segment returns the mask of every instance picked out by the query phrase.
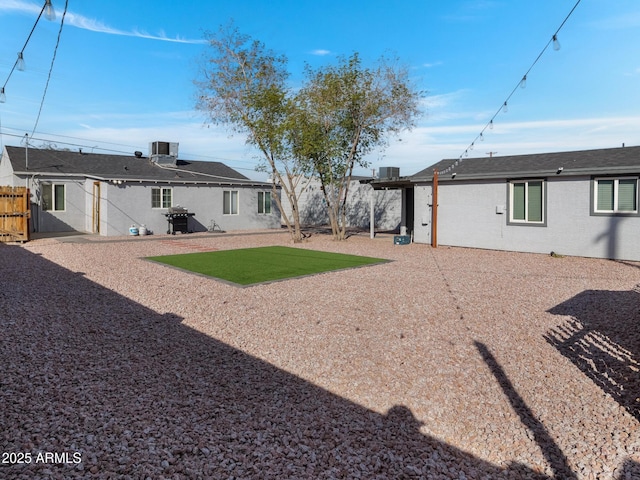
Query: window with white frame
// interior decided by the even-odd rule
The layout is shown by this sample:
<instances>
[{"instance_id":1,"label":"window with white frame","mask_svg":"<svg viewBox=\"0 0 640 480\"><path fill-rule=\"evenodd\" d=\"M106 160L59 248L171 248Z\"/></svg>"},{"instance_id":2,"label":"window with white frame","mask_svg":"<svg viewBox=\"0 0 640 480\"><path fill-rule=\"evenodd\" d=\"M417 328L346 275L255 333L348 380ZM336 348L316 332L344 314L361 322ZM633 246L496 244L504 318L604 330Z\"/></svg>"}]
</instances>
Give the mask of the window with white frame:
<instances>
[{"instance_id":1,"label":"window with white frame","mask_svg":"<svg viewBox=\"0 0 640 480\"><path fill-rule=\"evenodd\" d=\"M594 213L607 214L638 214L638 177L628 177L610 178L597 178L593 180L593 209Z\"/></svg>"},{"instance_id":2,"label":"window with white frame","mask_svg":"<svg viewBox=\"0 0 640 480\"><path fill-rule=\"evenodd\" d=\"M223 214L228 215L238 215L238 191L223 191Z\"/></svg>"},{"instance_id":3,"label":"window with white frame","mask_svg":"<svg viewBox=\"0 0 640 480\"><path fill-rule=\"evenodd\" d=\"M271 192L258 192L258 214L271 214Z\"/></svg>"},{"instance_id":4,"label":"window with white frame","mask_svg":"<svg viewBox=\"0 0 640 480\"><path fill-rule=\"evenodd\" d=\"M151 191L151 198L152 208L170 208L172 205L172 188L166 187L153 187Z\"/></svg>"},{"instance_id":5,"label":"window with white frame","mask_svg":"<svg viewBox=\"0 0 640 480\"><path fill-rule=\"evenodd\" d=\"M519 224L545 225L545 181L538 179L534 180L514 180L509 182L509 219L510 223Z\"/></svg>"},{"instance_id":6,"label":"window with white frame","mask_svg":"<svg viewBox=\"0 0 640 480\"><path fill-rule=\"evenodd\" d=\"M65 184L44 184L41 186L42 196L42 207L44 211L65 211Z\"/></svg>"}]
</instances>

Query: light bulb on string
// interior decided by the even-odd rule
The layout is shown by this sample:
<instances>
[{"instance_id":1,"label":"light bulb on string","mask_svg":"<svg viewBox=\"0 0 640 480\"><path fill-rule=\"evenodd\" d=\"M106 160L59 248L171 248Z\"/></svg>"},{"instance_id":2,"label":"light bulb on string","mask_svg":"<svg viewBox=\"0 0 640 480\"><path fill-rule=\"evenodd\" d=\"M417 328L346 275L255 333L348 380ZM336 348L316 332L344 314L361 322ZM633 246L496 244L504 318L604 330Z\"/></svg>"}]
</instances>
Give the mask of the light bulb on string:
<instances>
[{"instance_id":1,"label":"light bulb on string","mask_svg":"<svg viewBox=\"0 0 640 480\"><path fill-rule=\"evenodd\" d=\"M494 125L493 118L489 123L489 129L492 130L493 130Z\"/></svg>"},{"instance_id":2,"label":"light bulb on string","mask_svg":"<svg viewBox=\"0 0 640 480\"><path fill-rule=\"evenodd\" d=\"M6 101L5 87L1 87L0 92L0 103L5 103Z\"/></svg>"},{"instance_id":3,"label":"light bulb on string","mask_svg":"<svg viewBox=\"0 0 640 480\"><path fill-rule=\"evenodd\" d=\"M55 11L52 5L51 0L46 0L44 14L46 19L50 21L55 21L56 17Z\"/></svg>"},{"instance_id":4,"label":"light bulb on string","mask_svg":"<svg viewBox=\"0 0 640 480\"><path fill-rule=\"evenodd\" d=\"M482 131L479 136L479 138L481 142L484 141L484 137Z\"/></svg>"},{"instance_id":5,"label":"light bulb on string","mask_svg":"<svg viewBox=\"0 0 640 480\"><path fill-rule=\"evenodd\" d=\"M24 71L25 69L25 64L22 51L18 53L18 58L16 62L16 69L20 71Z\"/></svg>"},{"instance_id":6,"label":"light bulb on string","mask_svg":"<svg viewBox=\"0 0 640 480\"><path fill-rule=\"evenodd\" d=\"M473 141L469 148L471 150L475 149L474 148L474 143Z\"/></svg>"},{"instance_id":7,"label":"light bulb on string","mask_svg":"<svg viewBox=\"0 0 640 480\"><path fill-rule=\"evenodd\" d=\"M527 78L527 77L528 76L524 75L520 83L520 86L522 89L526 88Z\"/></svg>"},{"instance_id":8,"label":"light bulb on string","mask_svg":"<svg viewBox=\"0 0 640 480\"><path fill-rule=\"evenodd\" d=\"M552 38L553 44L553 49L556 51L560 50L561 46L557 38L557 35L554 34Z\"/></svg>"},{"instance_id":9,"label":"light bulb on string","mask_svg":"<svg viewBox=\"0 0 640 480\"><path fill-rule=\"evenodd\" d=\"M506 113L508 112L508 106L507 101L505 101L502 108L503 112Z\"/></svg>"}]
</instances>

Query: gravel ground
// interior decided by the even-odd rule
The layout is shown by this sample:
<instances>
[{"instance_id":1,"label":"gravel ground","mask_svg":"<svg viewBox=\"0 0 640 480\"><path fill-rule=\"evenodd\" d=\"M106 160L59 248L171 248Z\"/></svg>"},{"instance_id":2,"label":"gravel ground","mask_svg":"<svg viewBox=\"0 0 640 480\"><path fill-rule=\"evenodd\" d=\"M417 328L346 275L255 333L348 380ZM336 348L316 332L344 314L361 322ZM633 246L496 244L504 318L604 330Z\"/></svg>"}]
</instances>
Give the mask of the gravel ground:
<instances>
[{"instance_id":1,"label":"gravel ground","mask_svg":"<svg viewBox=\"0 0 640 480\"><path fill-rule=\"evenodd\" d=\"M640 479L640 264L636 263L418 245L394 246L390 237L373 240L361 235L339 243L317 234L298 247L374 256L394 260L385 264L242 288L146 262L141 256L290 243L285 232L241 234L166 236L112 239L41 239L22 245L0 245L0 479L75 478L204 478L282 478L627 479Z\"/></svg>"}]
</instances>

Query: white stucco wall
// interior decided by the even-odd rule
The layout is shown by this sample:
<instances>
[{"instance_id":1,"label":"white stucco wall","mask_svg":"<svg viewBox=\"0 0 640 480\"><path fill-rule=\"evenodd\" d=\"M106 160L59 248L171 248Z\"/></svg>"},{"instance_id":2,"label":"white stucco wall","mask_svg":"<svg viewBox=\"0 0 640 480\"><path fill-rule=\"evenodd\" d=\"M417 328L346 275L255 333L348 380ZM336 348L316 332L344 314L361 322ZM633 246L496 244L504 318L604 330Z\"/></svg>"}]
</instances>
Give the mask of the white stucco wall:
<instances>
[{"instance_id":1,"label":"white stucco wall","mask_svg":"<svg viewBox=\"0 0 640 480\"><path fill-rule=\"evenodd\" d=\"M414 202L415 206L414 217L414 222L413 241L417 243L422 243L431 244L432 213L431 206L432 202L432 189L431 185L416 185L414 188Z\"/></svg>"},{"instance_id":2,"label":"white stucco wall","mask_svg":"<svg viewBox=\"0 0 640 480\"><path fill-rule=\"evenodd\" d=\"M5 148L3 148L0 158L0 186L14 186L14 179L13 170L10 162Z\"/></svg>"},{"instance_id":3,"label":"white stucco wall","mask_svg":"<svg viewBox=\"0 0 640 480\"><path fill-rule=\"evenodd\" d=\"M370 206L372 192L374 196L374 209L375 229L379 231L394 230L399 227L401 219L401 190L380 190L374 191L370 185L362 184L357 180L353 180L350 185L347 201L347 226L366 229L370 228ZM300 218L302 225L327 225L329 221L326 205L318 180L314 179L310 181L301 180L297 189ZM291 218L291 207L287 198L283 194L283 212Z\"/></svg>"},{"instance_id":4,"label":"white stucco wall","mask_svg":"<svg viewBox=\"0 0 640 480\"><path fill-rule=\"evenodd\" d=\"M546 183L546 226L520 225L508 224L508 183L504 180L471 182L459 181L439 184L438 243L444 245L540 253L554 252L566 255L634 260L640 261L640 216L595 216L590 214L591 204L591 177L549 178ZM416 187L416 226L419 216L418 209L426 210L431 186ZM426 236L416 230L415 242L427 243ZM497 213L497 207L504 207L504 213Z\"/></svg>"},{"instance_id":5,"label":"white stucco wall","mask_svg":"<svg viewBox=\"0 0 640 480\"><path fill-rule=\"evenodd\" d=\"M86 213L85 206L86 198L84 180L79 178L46 178L36 177L30 180L30 186L32 206L31 229L36 232L53 232L84 231L86 222ZM42 211L42 188L44 184L64 185L64 210L58 211ZM21 177L18 184L27 181Z\"/></svg>"},{"instance_id":6,"label":"white stucco wall","mask_svg":"<svg viewBox=\"0 0 640 480\"><path fill-rule=\"evenodd\" d=\"M183 184L171 185L150 183L146 184L133 182L120 185L104 183L100 193L104 199L101 210L101 235L128 235L130 225L143 226L157 234L165 234L169 228L165 215L167 208L151 208L151 189L158 187L171 187L173 206L182 206L195 215L188 220L189 229L195 231L206 231L212 219L224 230L280 228L280 216L273 199L271 214L258 214L258 191L271 192L270 188L228 186L222 187ZM223 215L223 192L226 190L238 191L238 215Z\"/></svg>"}]
</instances>

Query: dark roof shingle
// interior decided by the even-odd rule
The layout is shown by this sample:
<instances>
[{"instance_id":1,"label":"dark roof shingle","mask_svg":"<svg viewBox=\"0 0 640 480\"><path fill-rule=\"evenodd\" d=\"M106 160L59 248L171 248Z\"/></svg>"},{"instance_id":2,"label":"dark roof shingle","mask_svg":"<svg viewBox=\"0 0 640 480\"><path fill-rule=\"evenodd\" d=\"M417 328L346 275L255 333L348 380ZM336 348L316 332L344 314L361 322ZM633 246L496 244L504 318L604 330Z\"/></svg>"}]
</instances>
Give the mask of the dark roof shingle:
<instances>
[{"instance_id":1,"label":"dark roof shingle","mask_svg":"<svg viewBox=\"0 0 640 480\"><path fill-rule=\"evenodd\" d=\"M450 173L455 172L458 179L465 178L473 179L492 178L502 178L514 176L543 175L555 174L562 167L562 174L613 174L636 173L640 172L640 146L591 150L507 156L500 156L464 159L455 165L456 160L452 159L443 160L407 178L413 181L432 179L434 171L442 172L454 164Z\"/></svg>"},{"instance_id":2,"label":"dark roof shingle","mask_svg":"<svg viewBox=\"0 0 640 480\"><path fill-rule=\"evenodd\" d=\"M102 178L106 179L176 181L215 183L227 184L231 183L260 184L265 183L252 180L224 164L219 162L178 160L175 168L159 166L146 157L119 155L86 153L67 151L29 148L27 157L26 149L22 147L5 146L15 173L39 173L59 175L76 175Z\"/></svg>"}]
</instances>

